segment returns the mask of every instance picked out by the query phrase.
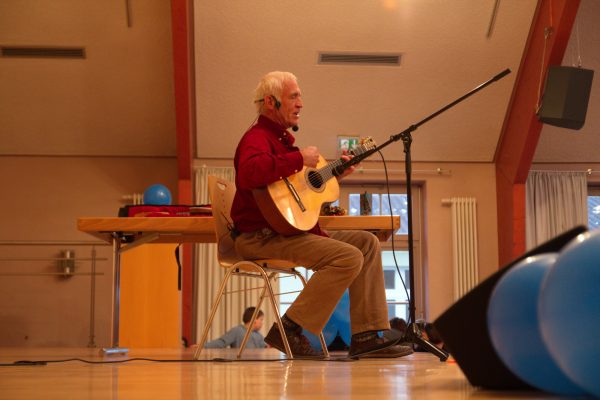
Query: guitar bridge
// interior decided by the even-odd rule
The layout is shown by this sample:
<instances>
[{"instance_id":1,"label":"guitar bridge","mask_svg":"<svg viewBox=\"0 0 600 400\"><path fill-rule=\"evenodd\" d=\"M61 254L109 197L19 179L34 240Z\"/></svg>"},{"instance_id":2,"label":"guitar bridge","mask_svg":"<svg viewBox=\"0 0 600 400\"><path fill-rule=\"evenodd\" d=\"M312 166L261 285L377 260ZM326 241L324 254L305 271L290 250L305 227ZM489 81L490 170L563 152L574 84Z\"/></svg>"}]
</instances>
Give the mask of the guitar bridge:
<instances>
[{"instance_id":1,"label":"guitar bridge","mask_svg":"<svg viewBox=\"0 0 600 400\"><path fill-rule=\"evenodd\" d=\"M302 211L305 213L306 209L296 190L292 184L291 184L287 178L282 178L285 183L292 196Z\"/></svg>"}]
</instances>

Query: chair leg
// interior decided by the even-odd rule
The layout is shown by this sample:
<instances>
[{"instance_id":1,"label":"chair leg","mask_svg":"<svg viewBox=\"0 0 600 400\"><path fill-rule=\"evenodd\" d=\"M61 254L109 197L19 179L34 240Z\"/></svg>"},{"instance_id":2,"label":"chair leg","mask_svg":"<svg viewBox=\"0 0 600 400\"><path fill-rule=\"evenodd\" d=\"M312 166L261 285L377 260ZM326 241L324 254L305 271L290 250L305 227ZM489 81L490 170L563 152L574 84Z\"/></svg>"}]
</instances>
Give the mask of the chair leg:
<instances>
[{"instance_id":1,"label":"chair leg","mask_svg":"<svg viewBox=\"0 0 600 400\"><path fill-rule=\"evenodd\" d=\"M239 350L237 356L238 359L240 359L243 351L244 350L248 340L252 331L253 326L256 319L268 286L264 285L254 312L251 319L249 327L247 329Z\"/></svg>"},{"instance_id":2,"label":"chair leg","mask_svg":"<svg viewBox=\"0 0 600 400\"><path fill-rule=\"evenodd\" d=\"M221 300L227 284L234 270L234 267L228 269L221 283L219 290L215 299L213 303L209 317L204 327L203 333L200 341L196 350L194 354L194 358L198 359L202 351L207 339L208 335L210 329L217 310Z\"/></svg>"},{"instance_id":3,"label":"chair leg","mask_svg":"<svg viewBox=\"0 0 600 400\"><path fill-rule=\"evenodd\" d=\"M284 344L285 352L289 359L293 359L293 355L286 336L284 331L284 327L281 318L275 299L275 295L272 287L270 282L270 278L263 269L259 267L260 272L263 277L268 294L276 319L277 325L278 325L283 344Z\"/></svg>"},{"instance_id":4,"label":"chair leg","mask_svg":"<svg viewBox=\"0 0 600 400\"><path fill-rule=\"evenodd\" d=\"M329 354L325 340L323 333L320 331L318 336L323 352L324 356L329 359ZM307 282L303 275L298 272L295 270L293 270L294 275L300 278L304 288L306 286Z\"/></svg>"},{"instance_id":5,"label":"chair leg","mask_svg":"<svg viewBox=\"0 0 600 400\"><path fill-rule=\"evenodd\" d=\"M239 359L247 343L255 320L263 300L266 296L269 298L273 309L285 349L285 352L289 359L293 359L293 355L286 336L284 332L284 328L275 298L275 295L270 280L277 275L275 273L267 274L261 266L254 264L252 265L257 270L263 279L264 285L249 327L246 332L237 357ZM206 342L213 321L229 280L236 268L229 268L224 276L210 312L209 318L204 327L203 333L197 348L194 354L194 358L198 359ZM325 357L329 357L329 355L323 334L320 331L319 338ZM292 272L295 276L299 277L303 285L306 286L306 279L294 269ZM264 295L268 292L267 296Z\"/></svg>"}]
</instances>

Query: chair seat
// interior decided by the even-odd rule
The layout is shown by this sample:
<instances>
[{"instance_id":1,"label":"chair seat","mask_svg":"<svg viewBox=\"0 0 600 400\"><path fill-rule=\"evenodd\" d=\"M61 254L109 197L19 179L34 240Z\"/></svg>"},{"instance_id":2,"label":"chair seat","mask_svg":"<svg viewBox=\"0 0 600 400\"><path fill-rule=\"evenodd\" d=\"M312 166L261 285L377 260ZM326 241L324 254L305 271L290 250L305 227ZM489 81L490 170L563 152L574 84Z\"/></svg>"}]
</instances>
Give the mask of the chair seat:
<instances>
[{"instance_id":1,"label":"chair seat","mask_svg":"<svg viewBox=\"0 0 600 400\"><path fill-rule=\"evenodd\" d=\"M256 265L266 269L282 271L294 269L294 268L298 267L298 263L293 263L289 261L280 259L259 259L255 260L238 260L235 262L224 262L222 259L220 262L220 266L228 268L235 265L236 269L247 272L256 271Z\"/></svg>"}]
</instances>

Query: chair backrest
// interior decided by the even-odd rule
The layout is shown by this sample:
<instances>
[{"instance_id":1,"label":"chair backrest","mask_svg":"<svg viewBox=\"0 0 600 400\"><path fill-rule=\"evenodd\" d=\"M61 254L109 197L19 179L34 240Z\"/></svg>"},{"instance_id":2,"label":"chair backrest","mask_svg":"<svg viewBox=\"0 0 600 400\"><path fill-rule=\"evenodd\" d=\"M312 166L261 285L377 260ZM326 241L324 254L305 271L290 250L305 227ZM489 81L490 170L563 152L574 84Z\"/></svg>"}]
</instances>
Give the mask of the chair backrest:
<instances>
[{"instance_id":1,"label":"chair backrest","mask_svg":"<svg viewBox=\"0 0 600 400\"><path fill-rule=\"evenodd\" d=\"M235 184L231 181L213 176L208 176L208 186L211 202L212 212L214 220L217 243L217 255L219 263L223 266L229 266L241 260L235 251L234 241L231 237L230 233L233 226L233 222L230 215L231 208L236 191Z\"/></svg>"}]
</instances>

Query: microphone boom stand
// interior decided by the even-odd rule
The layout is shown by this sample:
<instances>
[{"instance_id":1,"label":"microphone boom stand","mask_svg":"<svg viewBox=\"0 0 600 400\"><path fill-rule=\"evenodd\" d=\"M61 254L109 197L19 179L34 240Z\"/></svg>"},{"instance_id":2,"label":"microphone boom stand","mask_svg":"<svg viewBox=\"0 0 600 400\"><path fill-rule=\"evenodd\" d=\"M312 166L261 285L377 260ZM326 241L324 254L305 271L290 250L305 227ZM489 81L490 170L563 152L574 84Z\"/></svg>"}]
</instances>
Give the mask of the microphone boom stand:
<instances>
[{"instance_id":1,"label":"microphone boom stand","mask_svg":"<svg viewBox=\"0 0 600 400\"><path fill-rule=\"evenodd\" d=\"M409 325L401 341L409 342L413 344L417 344L436 356L442 361L446 361L449 355L446 351L437 347L422 337L420 329L416 323L416 309L414 295L414 268L413 245L412 202L412 166L411 155L412 133L420 126L479 91L490 84L502 78L511 72L508 68L495 76L449 104L420 121L410 126L404 131L390 137L388 141L366 152L343 163L334 169L334 175L337 176L349 167L358 163L363 159L380 150L393 142L401 140L404 145L407 194L408 234L409 288L410 286L409 305Z\"/></svg>"}]
</instances>

